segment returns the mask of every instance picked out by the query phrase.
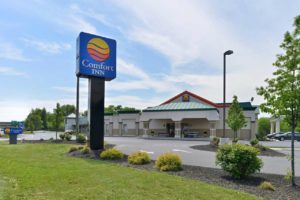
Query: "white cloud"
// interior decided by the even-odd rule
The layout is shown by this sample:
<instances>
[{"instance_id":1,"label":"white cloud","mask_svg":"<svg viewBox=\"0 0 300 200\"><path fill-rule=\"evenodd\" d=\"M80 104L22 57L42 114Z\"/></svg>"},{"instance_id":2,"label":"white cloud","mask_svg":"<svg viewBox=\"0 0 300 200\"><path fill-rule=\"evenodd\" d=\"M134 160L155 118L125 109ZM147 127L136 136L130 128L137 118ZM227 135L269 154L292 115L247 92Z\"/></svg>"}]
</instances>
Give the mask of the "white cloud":
<instances>
[{"instance_id":1,"label":"white cloud","mask_svg":"<svg viewBox=\"0 0 300 200\"><path fill-rule=\"evenodd\" d=\"M182 88L193 91L206 98L216 101L222 101L222 82L223 52L229 49L234 49L234 54L227 57L227 101L231 101L233 93L237 95L241 101L247 101L253 96L256 104L262 103L263 99L257 96L255 89L257 86L264 85L264 79L271 76L273 70L272 63L275 59L276 52L280 51L278 47L279 41L274 37L274 33L270 31L270 37L265 37L267 33L260 37L255 37L249 38L237 31L242 27L225 20L220 14L220 10L216 10L208 1L200 1L192 0L188 1L172 0L168 0L156 2L143 0L133 3L128 0L114 1L116 4L128 12L127 28L125 32L133 40L152 48L166 57L171 64L171 68L170 73L156 79L161 91L174 95ZM201 65L196 66L194 62L205 63L210 67L213 74L201 73ZM134 86L155 88L159 91L158 87L149 84L154 84L146 79L139 85L131 82ZM195 68L189 67L191 62ZM177 89L166 90L168 87ZM273 20L271 16L270 18L265 20ZM186 71L186 66L190 68Z\"/></svg>"},{"instance_id":2,"label":"white cloud","mask_svg":"<svg viewBox=\"0 0 300 200\"><path fill-rule=\"evenodd\" d=\"M138 1L133 4L129 1L118 1L119 5L123 6L127 10L134 13L136 20L132 20L133 23L129 26L128 32L132 39L151 47L157 50L167 57L173 65L184 64L195 60L200 57L202 60L215 63L216 57L214 56L221 53L229 47L233 48L239 45L237 41L238 37L230 31L230 24L214 15L213 11L205 2L193 1L167 0L154 3L151 1Z\"/></svg>"},{"instance_id":3,"label":"white cloud","mask_svg":"<svg viewBox=\"0 0 300 200\"><path fill-rule=\"evenodd\" d=\"M146 79L150 77L140 68L132 64L127 62L124 60L119 58L117 61L118 69L118 73L121 73L125 75L136 77L142 79Z\"/></svg>"},{"instance_id":4,"label":"white cloud","mask_svg":"<svg viewBox=\"0 0 300 200\"><path fill-rule=\"evenodd\" d=\"M67 28L77 33L82 32L86 32L94 34L97 34L98 32L96 27L85 19L80 13L80 9L79 7L75 5L71 5L69 9L63 9L67 12L66 13L58 18L56 18L56 22L61 25L65 28ZM64 19L65 20L61 20L60 17L63 17Z\"/></svg>"},{"instance_id":5,"label":"white cloud","mask_svg":"<svg viewBox=\"0 0 300 200\"><path fill-rule=\"evenodd\" d=\"M10 60L23 61L27 61L31 60L27 58L26 57L23 53L23 50L13 45L13 44L1 41L0 42L0 58L8 59Z\"/></svg>"},{"instance_id":6,"label":"white cloud","mask_svg":"<svg viewBox=\"0 0 300 200\"><path fill-rule=\"evenodd\" d=\"M0 75L6 75L17 76L21 76L25 77L28 75L24 72L22 72L10 67L4 67L0 66Z\"/></svg>"},{"instance_id":7,"label":"white cloud","mask_svg":"<svg viewBox=\"0 0 300 200\"><path fill-rule=\"evenodd\" d=\"M22 102L13 100L5 99L0 101L0 121L6 121L17 120L19 121L24 120L33 108L41 108L45 107L47 111L52 112L55 107L58 101L61 105L66 104L70 104L75 105L76 103L75 97L73 98L64 98L66 99L60 98L54 99L54 98L46 100L38 99L32 100L34 99L22 99ZM80 101L80 112L82 112L87 109L87 103L86 101L82 101L81 103Z\"/></svg>"},{"instance_id":8,"label":"white cloud","mask_svg":"<svg viewBox=\"0 0 300 200\"><path fill-rule=\"evenodd\" d=\"M71 45L67 43L51 42L40 41L35 39L23 38L22 41L23 41L28 45L35 48L40 51L50 53L57 54L61 53L66 50L70 50L72 46Z\"/></svg>"},{"instance_id":9,"label":"white cloud","mask_svg":"<svg viewBox=\"0 0 300 200\"><path fill-rule=\"evenodd\" d=\"M76 15L81 15L91 19L93 19L97 21L106 26L111 27L116 29L121 30L121 28L115 24L111 23L105 15L104 15L100 12L95 11L94 8L87 8L83 10L76 4L72 4L70 7L71 12Z\"/></svg>"}]
</instances>

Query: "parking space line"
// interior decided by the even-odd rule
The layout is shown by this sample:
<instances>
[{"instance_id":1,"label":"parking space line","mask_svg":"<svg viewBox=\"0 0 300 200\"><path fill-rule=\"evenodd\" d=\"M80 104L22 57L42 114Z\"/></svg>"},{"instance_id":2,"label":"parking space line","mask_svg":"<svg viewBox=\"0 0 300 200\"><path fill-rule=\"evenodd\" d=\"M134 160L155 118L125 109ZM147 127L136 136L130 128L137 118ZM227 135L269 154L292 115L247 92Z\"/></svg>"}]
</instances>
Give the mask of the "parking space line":
<instances>
[{"instance_id":1,"label":"parking space line","mask_svg":"<svg viewBox=\"0 0 300 200\"><path fill-rule=\"evenodd\" d=\"M192 153L189 151L187 151L179 149L172 149L172 151L177 152Z\"/></svg>"}]
</instances>

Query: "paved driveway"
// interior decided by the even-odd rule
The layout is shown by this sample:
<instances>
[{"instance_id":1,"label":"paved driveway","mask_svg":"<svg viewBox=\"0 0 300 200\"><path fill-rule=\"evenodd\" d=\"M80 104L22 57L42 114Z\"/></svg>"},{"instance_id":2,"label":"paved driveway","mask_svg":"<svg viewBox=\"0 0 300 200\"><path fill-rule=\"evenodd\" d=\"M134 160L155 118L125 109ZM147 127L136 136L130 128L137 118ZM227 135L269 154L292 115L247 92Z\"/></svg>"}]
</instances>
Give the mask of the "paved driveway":
<instances>
[{"instance_id":1,"label":"paved driveway","mask_svg":"<svg viewBox=\"0 0 300 200\"><path fill-rule=\"evenodd\" d=\"M128 154L135 151L141 150L146 151L151 155L152 159L156 159L158 155L159 155L165 152L175 152L180 155L182 159L184 164L208 167L219 168L215 164L215 153L213 152L195 150L190 148L190 146L197 145L205 145L209 143L206 141L186 141L164 140L147 140L138 138L118 137L106 137L105 140L109 143L116 144L116 147L125 153ZM290 161L285 157L271 157L261 156L262 160L263 158L264 165L261 171L265 173L281 174L285 175L287 170L290 166ZM287 141L283 142L263 142L264 145L274 147L282 147L278 149L278 150L289 155L290 151L288 148L291 144ZM295 142L296 149L295 153L296 159L295 157L296 166L295 164L296 171L296 175L300 177L300 142Z\"/></svg>"},{"instance_id":2,"label":"paved driveway","mask_svg":"<svg viewBox=\"0 0 300 200\"><path fill-rule=\"evenodd\" d=\"M218 168L215 164L215 153L213 152L195 150L190 148L190 146L197 145L205 145L209 143L206 141L190 141L168 140L149 140L140 138L130 137L106 137L105 139L108 143L115 144L117 148L127 154L132 152L141 150L146 151L151 155L152 159L156 159L158 155L167 152L174 152L180 155L182 159L184 164L191 165L201 166L206 167L211 167ZM268 173L281 174L285 175L288 168L290 168L290 161L285 157L272 157L260 156L263 159L264 165L261 172ZM43 131L39 131L34 134L24 134L19 136L19 139L26 139L35 140L44 139L55 138L55 132ZM275 141L273 142L261 142L263 145L271 147L286 154L290 154L290 141ZM300 142L295 142L295 163L296 175L300 177Z\"/></svg>"}]
</instances>

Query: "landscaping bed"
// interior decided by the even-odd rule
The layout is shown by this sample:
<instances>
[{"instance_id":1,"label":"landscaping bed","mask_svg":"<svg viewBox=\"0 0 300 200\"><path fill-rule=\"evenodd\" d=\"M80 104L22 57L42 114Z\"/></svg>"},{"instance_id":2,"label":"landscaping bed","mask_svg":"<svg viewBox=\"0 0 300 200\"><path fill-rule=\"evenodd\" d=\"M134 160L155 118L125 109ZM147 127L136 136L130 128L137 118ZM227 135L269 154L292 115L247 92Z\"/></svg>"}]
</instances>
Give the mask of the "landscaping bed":
<instances>
[{"instance_id":1,"label":"landscaping bed","mask_svg":"<svg viewBox=\"0 0 300 200\"><path fill-rule=\"evenodd\" d=\"M191 179L197 180L227 188L233 189L253 194L262 197L266 199L279 200L296 200L300 199L300 187L298 186L294 188L290 186L290 182L284 179L284 176L280 175L258 173L251 176L246 179L239 180L231 178L227 173L220 169L208 168L204 167L183 165L183 170L174 172L166 172L166 173ZM154 166L154 161L151 161L151 163L143 165L132 165L127 162L127 155L125 157L119 160L107 161L114 163L119 164L123 166L140 169L151 171L158 171ZM82 158L101 159L97 155L98 152L91 152L88 154L82 154L79 150L67 154L69 155ZM272 183L275 187L275 191L264 190L258 187L264 181L268 181ZM300 177L296 177L296 182L300 183Z\"/></svg>"},{"instance_id":2,"label":"landscaping bed","mask_svg":"<svg viewBox=\"0 0 300 200\"><path fill-rule=\"evenodd\" d=\"M266 148L266 150L261 150L260 153L261 156L280 157L283 157L288 156L286 154L273 150L269 148ZM218 147L213 145L207 144L209 145L199 145L191 146L190 148L197 150L205 151L216 152L218 149Z\"/></svg>"},{"instance_id":3,"label":"landscaping bed","mask_svg":"<svg viewBox=\"0 0 300 200\"><path fill-rule=\"evenodd\" d=\"M0 160L0 199L47 199L51 200L64 199L95 199L110 200L114 199L123 200L150 200L157 199L172 200L176 199L201 200L214 199L231 200L235 199L252 200L256 200L261 199L255 196L235 190L228 189L214 185L198 181L149 170L135 170L134 168L94 159L79 159L75 157L65 155L72 145L65 144L43 143L10 145L6 142L0 142L0 149L1 153Z\"/></svg>"}]
</instances>

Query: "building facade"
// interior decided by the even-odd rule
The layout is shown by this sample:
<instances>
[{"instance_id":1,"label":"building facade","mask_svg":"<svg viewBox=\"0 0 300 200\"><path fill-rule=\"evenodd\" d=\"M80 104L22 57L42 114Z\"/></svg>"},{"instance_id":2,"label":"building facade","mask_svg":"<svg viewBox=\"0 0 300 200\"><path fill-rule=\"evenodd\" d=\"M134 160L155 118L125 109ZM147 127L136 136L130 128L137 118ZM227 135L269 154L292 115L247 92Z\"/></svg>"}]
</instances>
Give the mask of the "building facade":
<instances>
[{"instance_id":1,"label":"building facade","mask_svg":"<svg viewBox=\"0 0 300 200\"><path fill-rule=\"evenodd\" d=\"M105 113L105 136L131 136L154 137L194 138L208 138L211 136L223 137L223 104L213 102L188 91L184 91L170 99L157 106L147 108L141 111L124 111L117 114ZM257 122L259 111L258 106L252 106L250 102L243 102L239 104L242 107L247 123L238 133L239 139L248 140L255 138L257 131ZM226 125L225 137L233 138L233 131ZM226 113L227 115L230 104L226 104Z\"/></svg>"}]
</instances>

